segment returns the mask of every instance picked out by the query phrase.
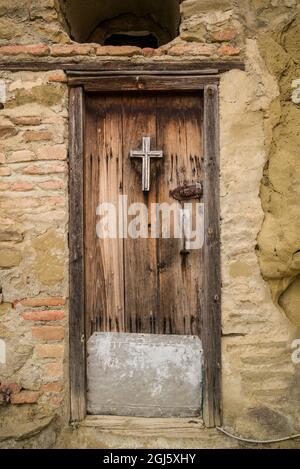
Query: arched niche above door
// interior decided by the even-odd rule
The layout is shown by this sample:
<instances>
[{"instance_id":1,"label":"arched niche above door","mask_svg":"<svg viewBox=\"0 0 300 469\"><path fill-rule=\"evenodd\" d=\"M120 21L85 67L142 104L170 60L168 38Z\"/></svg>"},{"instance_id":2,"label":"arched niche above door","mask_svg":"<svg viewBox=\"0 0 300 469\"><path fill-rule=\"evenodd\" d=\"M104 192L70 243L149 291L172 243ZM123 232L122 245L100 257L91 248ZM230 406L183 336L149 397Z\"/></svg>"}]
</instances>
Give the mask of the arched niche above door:
<instances>
[{"instance_id":1,"label":"arched niche above door","mask_svg":"<svg viewBox=\"0 0 300 469\"><path fill-rule=\"evenodd\" d=\"M80 0L61 0L61 7L70 31L70 35L72 39L78 42L89 42L98 43L102 45L136 45L142 47L151 47L155 48L163 45L174 39L178 34L180 19L180 0L125 0Z\"/></svg>"}]
</instances>

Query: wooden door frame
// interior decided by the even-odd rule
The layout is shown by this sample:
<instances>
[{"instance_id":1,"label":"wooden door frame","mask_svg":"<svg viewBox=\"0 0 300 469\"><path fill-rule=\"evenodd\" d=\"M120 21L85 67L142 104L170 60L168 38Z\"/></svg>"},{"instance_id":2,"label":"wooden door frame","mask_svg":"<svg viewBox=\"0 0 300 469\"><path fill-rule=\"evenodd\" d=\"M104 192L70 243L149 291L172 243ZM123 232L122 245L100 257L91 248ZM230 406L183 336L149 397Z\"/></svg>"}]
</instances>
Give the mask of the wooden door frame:
<instances>
[{"instance_id":1,"label":"wooden door frame","mask_svg":"<svg viewBox=\"0 0 300 469\"><path fill-rule=\"evenodd\" d=\"M203 416L206 427L220 426L222 417L221 404L221 293L220 248L219 155L219 78L215 70L198 73L192 70L168 73L135 71L108 72L101 72L91 75L82 74L69 77L69 164L70 169L69 184L69 228L70 274L69 328L70 382L71 421L82 421L86 416L86 364L85 341L84 284L84 224L83 201L83 173L85 93L92 92L164 90L169 91L201 91L204 95L204 186L205 222L204 262L206 267L204 278L204 290L202 310L202 339L204 358Z\"/></svg>"}]
</instances>

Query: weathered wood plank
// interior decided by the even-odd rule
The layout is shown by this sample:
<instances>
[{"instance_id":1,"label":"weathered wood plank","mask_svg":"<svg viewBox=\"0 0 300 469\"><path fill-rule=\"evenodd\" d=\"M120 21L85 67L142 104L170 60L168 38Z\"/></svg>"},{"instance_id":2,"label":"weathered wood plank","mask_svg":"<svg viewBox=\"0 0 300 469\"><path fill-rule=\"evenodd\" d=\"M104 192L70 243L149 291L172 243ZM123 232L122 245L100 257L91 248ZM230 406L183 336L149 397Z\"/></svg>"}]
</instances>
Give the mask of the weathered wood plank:
<instances>
[{"instance_id":1,"label":"weathered wood plank","mask_svg":"<svg viewBox=\"0 0 300 469\"><path fill-rule=\"evenodd\" d=\"M204 403L204 420L208 427L220 425L221 415L221 384L220 380L221 374L221 289L220 266L220 230L219 226L220 220L219 195L219 130L218 87L214 85L206 85L204 93L204 113L205 159L204 201L205 205L205 235L204 256L205 264L204 287L204 299L202 311L202 337L204 353Z\"/></svg>"},{"instance_id":2,"label":"weathered wood plank","mask_svg":"<svg viewBox=\"0 0 300 469\"><path fill-rule=\"evenodd\" d=\"M199 69L187 70L183 69L179 70L162 70L153 68L148 70L143 68L136 69L134 67L133 69L123 70L121 71L111 70L79 71L68 71L69 80L82 78L83 80L87 78L93 78L101 76L119 76L142 75L149 75L172 76L179 76L186 75L191 76L198 75L203 76L214 75L218 75L219 71L217 68Z\"/></svg>"},{"instance_id":3,"label":"weathered wood plank","mask_svg":"<svg viewBox=\"0 0 300 469\"><path fill-rule=\"evenodd\" d=\"M138 62L134 63L130 60L93 60L93 62L86 62L76 63L54 60L56 61L14 61L0 62L0 69L11 70L45 71L50 70L62 69L68 72L77 71L113 71L117 72L130 70L131 71L136 70L140 71L151 70L173 72L185 70L192 71L194 70L199 71L210 69L218 70L220 72L225 72L234 69L245 70L245 62L241 60L211 61L190 60L189 62L180 60L168 61L142 62Z\"/></svg>"},{"instance_id":4,"label":"weathered wood plank","mask_svg":"<svg viewBox=\"0 0 300 469\"><path fill-rule=\"evenodd\" d=\"M97 224L102 223L102 228L98 232L99 236L101 230L106 229L105 220L109 214L104 206L103 212L97 214L97 208L104 204L113 204L117 214L119 209L119 197L122 193L122 123L121 102L119 97L111 97L108 101L103 95L87 97L87 112L85 158L85 247L86 320L87 340L94 331L120 332L124 330L124 300L123 259L123 240L119 238L117 232L114 239L107 236L97 237Z\"/></svg>"},{"instance_id":5,"label":"weathered wood plank","mask_svg":"<svg viewBox=\"0 0 300 469\"><path fill-rule=\"evenodd\" d=\"M215 83L219 80L217 76L210 76L206 77L196 76L158 76L136 75L134 76L118 76L113 80L109 80L105 77L89 78L84 80L76 79L71 79L70 84L75 83L73 84L83 83L85 90L89 92L102 91L100 92L111 91L145 91L149 90L154 91L163 91L172 89L189 91L190 90L199 90L204 87L205 83Z\"/></svg>"},{"instance_id":6,"label":"weathered wood plank","mask_svg":"<svg viewBox=\"0 0 300 469\"><path fill-rule=\"evenodd\" d=\"M70 201L69 236L70 262L70 377L71 417L72 421L80 421L85 417L86 411L86 380L85 371L86 367L85 358L85 342L84 337L85 333L84 322L84 273L83 250L83 170L82 157L83 153L84 101L83 89L80 87L70 89L69 98L69 110L70 114L69 127L69 151L70 173L69 181Z\"/></svg>"},{"instance_id":7,"label":"weathered wood plank","mask_svg":"<svg viewBox=\"0 0 300 469\"><path fill-rule=\"evenodd\" d=\"M163 149L165 157L161 165L160 181L158 188L158 200L160 204L180 205L170 194L176 187L199 182L203 180L203 166L202 162L203 152L202 129L202 98L200 93L190 95L182 94L158 96L157 121L158 147ZM160 321L159 328L160 333L200 335L200 299L202 292L202 249L187 250L183 239L175 238L173 218L170 214L171 228L170 238L163 240L162 233L158 248L159 276ZM196 201L191 201L193 208L193 227L195 230Z\"/></svg>"},{"instance_id":8,"label":"weathered wood plank","mask_svg":"<svg viewBox=\"0 0 300 469\"><path fill-rule=\"evenodd\" d=\"M99 188L99 201L112 203L116 209L117 214L122 211L122 203L119 203L119 196L122 195L123 187L123 160L122 156L123 148L123 140L122 113L120 104L120 97L110 97L106 102L105 125L101 136L98 128L98 138L100 155ZM116 227L117 233L117 237L113 239L108 238L101 240L101 260L103 264L103 273L105 281L105 292L101 292L106 295L106 316L103 330L113 332L120 332L124 330L125 319L124 290L124 245L123 241L118 232L120 227L117 223Z\"/></svg>"},{"instance_id":9,"label":"weathered wood plank","mask_svg":"<svg viewBox=\"0 0 300 469\"><path fill-rule=\"evenodd\" d=\"M85 320L86 342L102 320L105 309L105 281L99 246L96 240L96 208L99 202L99 178L100 152L98 146L98 133L103 134L105 114L105 98L100 99L99 108L104 110L104 114L100 117L98 114L98 108L88 94L85 101L85 132L84 159L84 227L85 236L84 242L85 282Z\"/></svg>"},{"instance_id":10,"label":"weathered wood plank","mask_svg":"<svg viewBox=\"0 0 300 469\"><path fill-rule=\"evenodd\" d=\"M156 239L140 237L134 240L130 235L124 241L124 270L125 292L125 311L126 331L135 333L139 332L150 333L158 332L156 322L158 312L157 297L157 260ZM129 158L130 150L140 150L142 146L142 137L150 137L152 150L160 150L156 144L156 96L137 95L129 97L123 97L123 104L122 108L123 118L123 193L128 196L128 208L132 204L144 204L148 209L149 217L151 212L151 204L156 202L156 196L158 180L158 168L162 161L151 161L150 192L142 192L142 164L140 159ZM149 218L145 213L144 221L147 234L151 232L148 227ZM129 224L138 214L128 217Z\"/></svg>"},{"instance_id":11,"label":"weathered wood plank","mask_svg":"<svg viewBox=\"0 0 300 469\"><path fill-rule=\"evenodd\" d=\"M139 437L142 435L155 438L160 437L200 440L201 435L203 431L207 432L202 419L197 417L189 418L152 418L109 416L87 416L84 422L80 423L82 427L90 427L95 428L99 431L106 433L110 433L118 435L129 435Z\"/></svg>"}]
</instances>

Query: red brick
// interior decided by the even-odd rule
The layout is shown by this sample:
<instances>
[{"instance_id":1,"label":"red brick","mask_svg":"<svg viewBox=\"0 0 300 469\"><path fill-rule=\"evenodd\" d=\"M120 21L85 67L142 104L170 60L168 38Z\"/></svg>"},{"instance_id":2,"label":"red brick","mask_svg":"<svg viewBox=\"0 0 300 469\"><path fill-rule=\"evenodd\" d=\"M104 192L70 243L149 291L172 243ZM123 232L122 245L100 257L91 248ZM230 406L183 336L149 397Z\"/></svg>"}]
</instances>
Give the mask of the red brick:
<instances>
[{"instance_id":1,"label":"red brick","mask_svg":"<svg viewBox=\"0 0 300 469\"><path fill-rule=\"evenodd\" d=\"M43 175L48 174L63 173L67 170L63 164L54 164L52 165L39 165L41 166L36 165L32 165L28 166L23 169L23 174L32 175Z\"/></svg>"},{"instance_id":2,"label":"red brick","mask_svg":"<svg viewBox=\"0 0 300 469\"><path fill-rule=\"evenodd\" d=\"M53 72L49 75L48 76L48 81L51 82L66 83L67 81L67 77L65 73L66 72L60 71L59 70Z\"/></svg>"},{"instance_id":3,"label":"red brick","mask_svg":"<svg viewBox=\"0 0 300 469\"><path fill-rule=\"evenodd\" d=\"M125 56L130 57L136 55L141 55L142 53L142 49L138 47L132 46L100 46L95 49L98 56Z\"/></svg>"},{"instance_id":4,"label":"red brick","mask_svg":"<svg viewBox=\"0 0 300 469\"><path fill-rule=\"evenodd\" d=\"M62 363L56 362L52 363L48 363L44 365L44 375L46 378L55 379L62 378L63 374L63 367Z\"/></svg>"},{"instance_id":5,"label":"red brick","mask_svg":"<svg viewBox=\"0 0 300 469\"><path fill-rule=\"evenodd\" d=\"M50 383L47 383L42 386L43 393L44 392L59 393L63 390L63 386L62 383L58 382L54 382Z\"/></svg>"},{"instance_id":6,"label":"red brick","mask_svg":"<svg viewBox=\"0 0 300 469\"><path fill-rule=\"evenodd\" d=\"M0 176L9 176L11 175L11 171L10 168L6 167L0 167Z\"/></svg>"},{"instance_id":7,"label":"red brick","mask_svg":"<svg viewBox=\"0 0 300 469\"><path fill-rule=\"evenodd\" d=\"M166 55L167 52L166 49L153 49L150 47L145 47L142 51L144 56L147 57L161 57L162 55Z\"/></svg>"},{"instance_id":8,"label":"red brick","mask_svg":"<svg viewBox=\"0 0 300 469\"><path fill-rule=\"evenodd\" d=\"M236 56L240 54L241 50L240 48L231 46L229 45L222 45L218 50L218 54L221 56Z\"/></svg>"},{"instance_id":9,"label":"red brick","mask_svg":"<svg viewBox=\"0 0 300 469\"><path fill-rule=\"evenodd\" d=\"M223 28L225 29L220 29L212 32L211 37L213 41L218 42L230 41L234 39L237 35L237 31L235 29L229 28Z\"/></svg>"},{"instance_id":10,"label":"red brick","mask_svg":"<svg viewBox=\"0 0 300 469\"><path fill-rule=\"evenodd\" d=\"M59 180L50 180L42 182L38 184L37 183L38 187L44 190L60 190L64 188L64 182L65 181L57 179Z\"/></svg>"},{"instance_id":11,"label":"red brick","mask_svg":"<svg viewBox=\"0 0 300 469\"><path fill-rule=\"evenodd\" d=\"M21 182L15 182L10 185L10 189L11 191L22 192L30 191L33 189L33 185L29 183Z\"/></svg>"},{"instance_id":12,"label":"red brick","mask_svg":"<svg viewBox=\"0 0 300 469\"><path fill-rule=\"evenodd\" d=\"M65 146L63 145L47 145L40 147L37 151L37 159L40 160L66 160L67 158L67 150Z\"/></svg>"},{"instance_id":13,"label":"red brick","mask_svg":"<svg viewBox=\"0 0 300 469\"><path fill-rule=\"evenodd\" d=\"M47 45L43 44L33 44L31 45L15 45L1 46L0 49L0 54L3 55L12 55L27 54L37 56L44 56L48 54L49 52L49 48Z\"/></svg>"},{"instance_id":14,"label":"red brick","mask_svg":"<svg viewBox=\"0 0 300 469\"><path fill-rule=\"evenodd\" d=\"M94 53L95 51L95 46L89 45L91 44L75 44L67 45L69 44L64 45L56 44L58 45L53 45L51 48L51 55L54 56L68 56L85 55L89 55Z\"/></svg>"},{"instance_id":15,"label":"red brick","mask_svg":"<svg viewBox=\"0 0 300 469\"><path fill-rule=\"evenodd\" d=\"M44 203L47 204L50 206L65 206L66 202L66 201L65 197L59 196L55 196L51 197L45 197L42 199L46 202Z\"/></svg>"},{"instance_id":16,"label":"red brick","mask_svg":"<svg viewBox=\"0 0 300 469\"><path fill-rule=\"evenodd\" d=\"M21 392L14 394L11 395L10 400L11 404L19 405L20 404L33 404L37 402L39 398L40 394L39 392L31 391L21 391Z\"/></svg>"},{"instance_id":17,"label":"red brick","mask_svg":"<svg viewBox=\"0 0 300 469\"><path fill-rule=\"evenodd\" d=\"M19 162L23 162L32 161L35 159L35 155L32 151L28 150L18 150L8 155L7 160L10 163Z\"/></svg>"},{"instance_id":18,"label":"red brick","mask_svg":"<svg viewBox=\"0 0 300 469\"><path fill-rule=\"evenodd\" d=\"M32 330L32 334L36 339L45 340L62 340L64 337L64 328L62 327L40 326L42 327L33 327Z\"/></svg>"},{"instance_id":19,"label":"red brick","mask_svg":"<svg viewBox=\"0 0 300 469\"><path fill-rule=\"evenodd\" d=\"M33 197L29 195L27 197L21 198L20 197L16 198L12 198L8 196L0 198L0 208L15 209L17 204L18 209L24 208L28 208L47 207L49 208L54 207L65 207L66 203L66 198L63 196L56 196L46 197L48 196L40 197Z\"/></svg>"},{"instance_id":20,"label":"red brick","mask_svg":"<svg viewBox=\"0 0 300 469\"><path fill-rule=\"evenodd\" d=\"M35 348L38 356L41 358L59 358L63 357L64 347L62 344L37 344Z\"/></svg>"},{"instance_id":21,"label":"red brick","mask_svg":"<svg viewBox=\"0 0 300 469\"><path fill-rule=\"evenodd\" d=\"M162 56L166 54L167 52L166 50L158 48L159 49L147 48L143 48L142 51L143 55L146 57Z\"/></svg>"},{"instance_id":22,"label":"red brick","mask_svg":"<svg viewBox=\"0 0 300 469\"><path fill-rule=\"evenodd\" d=\"M18 129L10 125L0 125L0 139L9 138L9 137L14 136L18 133Z\"/></svg>"},{"instance_id":23,"label":"red brick","mask_svg":"<svg viewBox=\"0 0 300 469\"><path fill-rule=\"evenodd\" d=\"M18 209L25 208L35 208L40 206L44 203L49 202L50 197L44 197L42 200L41 197L36 198L29 196L23 198L19 197L17 198L7 197L3 197L0 201L0 207L3 208L14 209L17 207Z\"/></svg>"},{"instance_id":24,"label":"red brick","mask_svg":"<svg viewBox=\"0 0 300 469\"><path fill-rule=\"evenodd\" d=\"M57 321L63 319L64 315L64 311L62 310L46 310L42 311L33 311L21 313L24 320L37 321Z\"/></svg>"},{"instance_id":25,"label":"red brick","mask_svg":"<svg viewBox=\"0 0 300 469\"><path fill-rule=\"evenodd\" d=\"M185 44L180 44L172 46L168 51L168 54L172 56L182 56L186 55L201 56L210 56L215 54L217 50L216 46L214 44L196 43L187 43Z\"/></svg>"},{"instance_id":26,"label":"red brick","mask_svg":"<svg viewBox=\"0 0 300 469\"><path fill-rule=\"evenodd\" d=\"M155 49L148 47L150 48L143 48L143 50L142 51L144 56L147 57L153 57L155 53Z\"/></svg>"},{"instance_id":27,"label":"red brick","mask_svg":"<svg viewBox=\"0 0 300 469\"><path fill-rule=\"evenodd\" d=\"M21 388L19 384L17 383L0 383L0 392L4 393L9 395L13 393L19 393L21 390Z\"/></svg>"},{"instance_id":28,"label":"red brick","mask_svg":"<svg viewBox=\"0 0 300 469\"><path fill-rule=\"evenodd\" d=\"M10 117L10 118L15 125L26 126L33 126L41 124L42 120L40 117L34 116L21 116L17 117Z\"/></svg>"},{"instance_id":29,"label":"red brick","mask_svg":"<svg viewBox=\"0 0 300 469\"><path fill-rule=\"evenodd\" d=\"M58 306L65 305L66 301L65 298L59 297L51 297L41 298L37 297L35 298L27 298L19 300L15 300L13 303L14 308L19 305L26 307L32 307L53 306Z\"/></svg>"},{"instance_id":30,"label":"red brick","mask_svg":"<svg viewBox=\"0 0 300 469\"><path fill-rule=\"evenodd\" d=\"M26 143L38 141L51 140L53 139L53 134L47 131L26 131L23 135L23 139Z\"/></svg>"}]
</instances>

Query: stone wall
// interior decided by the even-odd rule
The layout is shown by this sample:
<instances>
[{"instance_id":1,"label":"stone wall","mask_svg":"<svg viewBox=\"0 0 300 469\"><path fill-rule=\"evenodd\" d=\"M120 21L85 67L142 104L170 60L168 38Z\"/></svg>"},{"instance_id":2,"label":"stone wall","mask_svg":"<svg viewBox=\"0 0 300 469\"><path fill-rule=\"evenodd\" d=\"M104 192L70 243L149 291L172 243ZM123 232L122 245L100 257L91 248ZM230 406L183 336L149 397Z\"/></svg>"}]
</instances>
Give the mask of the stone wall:
<instances>
[{"instance_id":1,"label":"stone wall","mask_svg":"<svg viewBox=\"0 0 300 469\"><path fill-rule=\"evenodd\" d=\"M223 289L223 309L223 389L225 422L239 433L268 439L280 434L292 434L299 424L299 393L297 383L299 372L291 359L291 343L298 336L287 318L272 301L270 291L262 276L257 255L258 250L257 237L264 219L259 192L264 168L268 160L267 136L270 130L271 107L279 94L277 82L269 73L259 51L257 42L251 39L247 41L247 73L237 71L233 71L223 76L221 87L221 200L223 267L222 275ZM272 230L267 236L273 235Z\"/></svg>"},{"instance_id":2,"label":"stone wall","mask_svg":"<svg viewBox=\"0 0 300 469\"><path fill-rule=\"evenodd\" d=\"M78 44L70 40L59 2L54 0L44 0L35 5L28 1L0 1L0 63L17 63L21 61L102 63L114 59L143 64L150 61L246 59L246 71L234 70L222 76L220 91L221 131L221 180L223 373L224 426L236 434L254 438L276 438L300 431L300 365L292 364L291 344L299 335L300 315L299 212L299 103L292 101L292 81L299 79L300 6L296 0L214 0L184 0L181 4L180 35L169 44L158 49L102 46L95 44ZM1 65L0 82L5 84L6 101L0 110L0 265L1 270L0 319L0 446L9 447L99 446L196 447L225 447L238 445L214 430L201 429L199 439L187 440L183 434L142 436L125 428L118 436L99 430L68 427L68 202L67 128L68 108L66 77L61 68L50 72L13 72Z\"/></svg>"},{"instance_id":3,"label":"stone wall","mask_svg":"<svg viewBox=\"0 0 300 469\"><path fill-rule=\"evenodd\" d=\"M18 432L21 423L36 427L42 417L47 421L62 406L64 381L63 376L64 339L67 334L67 319L66 308L68 268L67 239L68 204L67 184L68 178L67 155L67 92L64 73L58 72L41 73L23 72L13 73L0 71L0 80L6 84L6 102L0 117L1 152L0 157L0 208L1 212L0 249L1 284L3 301L0 307L0 336L6 344L6 363L0 363L0 411L5 422L4 435Z\"/></svg>"},{"instance_id":4,"label":"stone wall","mask_svg":"<svg viewBox=\"0 0 300 469\"><path fill-rule=\"evenodd\" d=\"M242 38L240 34L243 27L236 19L236 8L231 0L224 0L217 2L212 8L212 2L205 0L185 0L181 5L181 17L180 34L174 41L157 49L141 49L137 47L123 47L99 46L99 44L79 44L71 40L67 33L68 29L65 23L60 2L56 0L43 0L33 7L30 1L26 0L21 2L1 1L0 6L0 45L0 57L12 59L21 58L29 59L33 57L47 59L62 57L68 57L77 61L83 57L87 60L95 60L95 57L115 56L134 57L164 56L177 57L187 56L208 57L214 58L238 56L241 52Z\"/></svg>"},{"instance_id":5,"label":"stone wall","mask_svg":"<svg viewBox=\"0 0 300 469\"><path fill-rule=\"evenodd\" d=\"M279 304L290 320L300 331L299 294L300 252L300 210L298 202L300 194L299 181L300 172L299 161L299 155L300 135L299 131L300 115L299 103L295 97L300 84L300 58L298 45L300 40L300 15L292 20L284 27L274 33L263 33L259 39L259 45L269 70L277 81L279 86L280 94L272 104L272 118L270 139L268 148L269 158L265 167L261 190L261 196L264 210L266 215L259 239L259 256L262 273L270 285L274 301Z\"/></svg>"}]
</instances>

